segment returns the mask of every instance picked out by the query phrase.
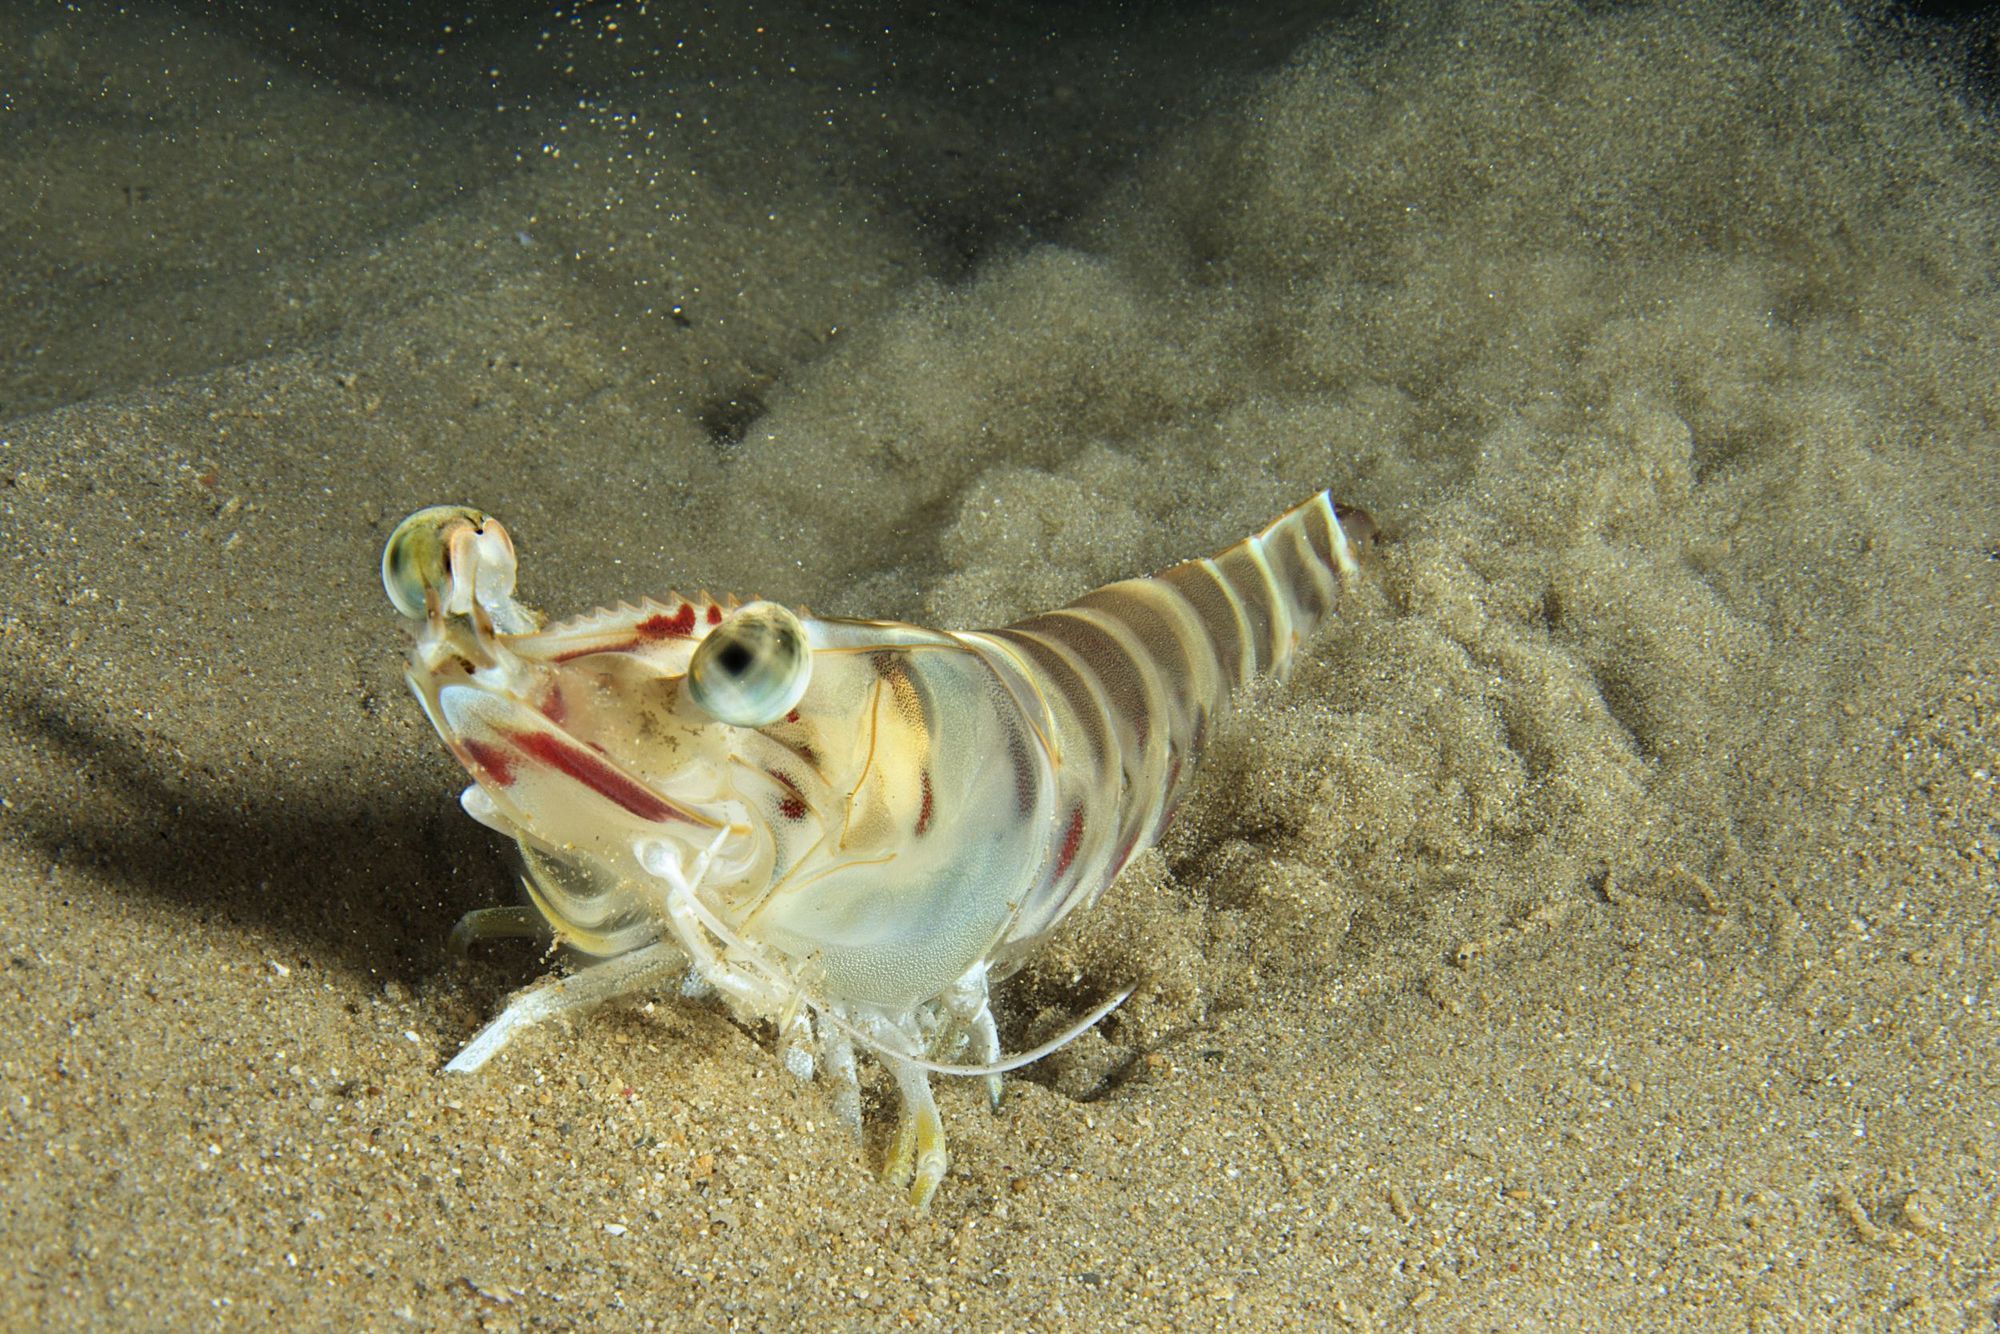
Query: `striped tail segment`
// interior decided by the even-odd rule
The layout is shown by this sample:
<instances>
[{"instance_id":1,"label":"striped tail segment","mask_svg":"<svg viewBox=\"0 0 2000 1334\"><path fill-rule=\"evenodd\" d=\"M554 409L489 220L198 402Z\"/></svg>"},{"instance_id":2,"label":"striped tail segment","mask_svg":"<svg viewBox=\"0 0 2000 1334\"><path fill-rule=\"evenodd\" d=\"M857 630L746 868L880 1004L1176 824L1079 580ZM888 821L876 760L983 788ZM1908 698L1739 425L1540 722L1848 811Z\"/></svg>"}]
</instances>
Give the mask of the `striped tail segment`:
<instances>
[{"instance_id":1,"label":"striped tail segment","mask_svg":"<svg viewBox=\"0 0 2000 1334\"><path fill-rule=\"evenodd\" d=\"M1186 562L1154 576L1109 584L1060 609L990 632L1031 669L1049 717L1062 826L1051 874L1031 895L1012 938L1033 939L1072 909L1093 901L1135 851L1158 838L1216 719L1236 691L1261 672L1286 673L1297 649L1338 607L1344 585L1357 576L1376 529L1366 512L1342 507L1322 492L1255 535L1209 558Z\"/></svg>"}]
</instances>

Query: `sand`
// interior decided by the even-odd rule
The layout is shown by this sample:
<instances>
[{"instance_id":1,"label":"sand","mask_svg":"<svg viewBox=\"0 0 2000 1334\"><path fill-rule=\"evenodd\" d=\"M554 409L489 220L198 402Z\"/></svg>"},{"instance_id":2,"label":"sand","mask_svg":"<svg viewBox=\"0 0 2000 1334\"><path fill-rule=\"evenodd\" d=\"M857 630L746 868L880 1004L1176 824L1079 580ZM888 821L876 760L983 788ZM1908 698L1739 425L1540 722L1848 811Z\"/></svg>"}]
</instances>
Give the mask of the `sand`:
<instances>
[{"instance_id":1,"label":"sand","mask_svg":"<svg viewBox=\"0 0 2000 1334\"><path fill-rule=\"evenodd\" d=\"M655 4L519 19L25 8L0 16L0 1008L0 1325L659 1327L1991 1327L2000 1316L2000 746L2000 367L1995 128L1959 84L1956 35L1822 9L1431 6L1359 16L1148 9L1142 20L977 11L703 14ZM990 624L1222 545L1326 486L1377 514L1389 536L1343 619L1227 728L1172 835L1000 996L1008 1041L1031 1044L1128 979L1140 990L1101 1030L1014 1078L996 1115L966 1081L940 1089L955 1162L932 1210L917 1215L874 1179L892 1106L878 1083L858 1153L822 1088L786 1075L769 1035L673 995L536 1032L472 1079L439 1068L506 995L548 967L531 945L447 954L456 917L513 895L506 851L455 808L461 777L399 681L405 638L376 581L380 543L410 509L464 499L503 517L520 542L524 596L556 614L681 586L948 625Z\"/></svg>"}]
</instances>

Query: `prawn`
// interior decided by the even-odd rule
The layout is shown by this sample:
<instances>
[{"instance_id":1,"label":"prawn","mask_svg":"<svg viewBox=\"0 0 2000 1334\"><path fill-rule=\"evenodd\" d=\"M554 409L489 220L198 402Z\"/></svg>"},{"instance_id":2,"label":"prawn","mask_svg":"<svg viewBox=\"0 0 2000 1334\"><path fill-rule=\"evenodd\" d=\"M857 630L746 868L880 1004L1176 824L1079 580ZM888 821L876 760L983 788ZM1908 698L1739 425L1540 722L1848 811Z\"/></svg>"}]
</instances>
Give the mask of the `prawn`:
<instances>
[{"instance_id":1,"label":"prawn","mask_svg":"<svg viewBox=\"0 0 2000 1334\"><path fill-rule=\"evenodd\" d=\"M501 522L463 505L422 509L397 526L382 557L384 587L416 635L406 676L428 719L473 780L460 797L467 814L517 843L530 908L472 912L453 933L457 943L545 928L589 962L575 973L516 994L445 1068L472 1073L531 1024L674 981L717 994L743 1020L771 1022L791 1071L830 1076L841 1117L860 1129L857 1048L887 1067L902 1101L883 1175L922 1209L949 1170L945 1136L928 1078L933 1072L982 1077L997 1105L1001 1073L1044 1056L1098 1021L1130 993L1114 993L1058 1039L1003 1057L989 996L1071 913L1092 905L1136 851L1158 839L1230 697L1260 672L1285 673L1304 641L1335 612L1373 540L1373 521L1321 493L1218 555L1106 586L1058 609L996 630L949 632L889 621L819 617L769 602L670 595L550 624L515 599L516 553Z\"/></svg>"}]
</instances>

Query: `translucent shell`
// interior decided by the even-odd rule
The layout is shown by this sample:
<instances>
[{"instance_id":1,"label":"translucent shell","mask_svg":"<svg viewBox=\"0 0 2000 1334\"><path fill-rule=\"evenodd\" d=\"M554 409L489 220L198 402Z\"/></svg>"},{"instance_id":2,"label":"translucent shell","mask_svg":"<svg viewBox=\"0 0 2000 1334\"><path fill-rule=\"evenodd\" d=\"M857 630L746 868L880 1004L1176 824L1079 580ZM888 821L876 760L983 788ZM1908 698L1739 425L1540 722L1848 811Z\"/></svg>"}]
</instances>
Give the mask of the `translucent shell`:
<instances>
[{"instance_id":1,"label":"translucent shell","mask_svg":"<svg viewBox=\"0 0 2000 1334\"><path fill-rule=\"evenodd\" d=\"M703 638L693 655L687 673L687 689L694 704L715 720L736 726L761 727L780 720L800 703L811 678L811 654L804 627L796 614L781 605L759 601L741 607Z\"/></svg>"}]
</instances>

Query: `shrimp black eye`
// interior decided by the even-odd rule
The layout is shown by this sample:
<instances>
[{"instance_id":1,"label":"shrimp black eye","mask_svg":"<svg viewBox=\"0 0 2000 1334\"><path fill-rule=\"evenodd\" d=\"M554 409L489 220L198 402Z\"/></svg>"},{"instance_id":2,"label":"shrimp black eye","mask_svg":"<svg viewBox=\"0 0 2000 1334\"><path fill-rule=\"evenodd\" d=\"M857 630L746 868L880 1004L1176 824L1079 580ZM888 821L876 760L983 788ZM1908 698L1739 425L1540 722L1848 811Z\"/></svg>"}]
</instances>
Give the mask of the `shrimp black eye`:
<instances>
[{"instance_id":1,"label":"shrimp black eye","mask_svg":"<svg viewBox=\"0 0 2000 1334\"><path fill-rule=\"evenodd\" d=\"M737 726L760 727L784 717L801 699L810 680L811 654L803 626L796 614L777 604L756 601L741 608L705 636L692 655L687 675L687 690L694 704L714 719Z\"/></svg>"}]
</instances>

